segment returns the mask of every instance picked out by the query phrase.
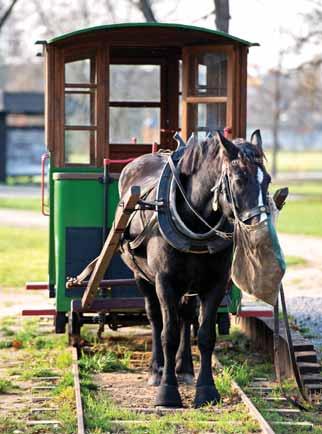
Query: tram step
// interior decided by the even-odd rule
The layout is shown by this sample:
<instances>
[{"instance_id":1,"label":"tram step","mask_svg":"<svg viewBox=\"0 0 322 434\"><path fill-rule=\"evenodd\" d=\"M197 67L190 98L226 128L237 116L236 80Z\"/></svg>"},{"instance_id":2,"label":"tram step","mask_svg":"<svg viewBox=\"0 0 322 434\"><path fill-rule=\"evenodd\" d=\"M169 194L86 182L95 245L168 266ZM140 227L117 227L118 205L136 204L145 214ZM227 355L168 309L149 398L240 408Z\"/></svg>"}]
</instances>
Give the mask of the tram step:
<instances>
[{"instance_id":1,"label":"tram step","mask_svg":"<svg viewBox=\"0 0 322 434\"><path fill-rule=\"evenodd\" d=\"M316 384L306 384L305 386L309 393L321 393L322 391L322 383L318 383Z\"/></svg>"},{"instance_id":2,"label":"tram step","mask_svg":"<svg viewBox=\"0 0 322 434\"><path fill-rule=\"evenodd\" d=\"M295 352L310 351L314 351L314 345L304 340L299 340L297 341L293 341L293 345L294 349Z\"/></svg>"},{"instance_id":3,"label":"tram step","mask_svg":"<svg viewBox=\"0 0 322 434\"><path fill-rule=\"evenodd\" d=\"M297 364L301 374L316 373L320 373L321 367L319 363L303 362L302 362L297 363Z\"/></svg>"},{"instance_id":4,"label":"tram step","mask_svg":"<svg viewBox=\"0 0 322 434\"><path fill-rule=\"evenodd\" d=\"M321 383L322 385L322 376L319 374L306 374L301 376L302 380L305 385L308 384L314 384Z\"/></svg>"},{"instance_id":5,"label":"tram step","mask_svg":"<svg viewBox=\"0 0 322 434\"><path fill-rule=\"evenodd\" d=\"M316 363L317 361L317 355L315 351L295 351L295 355L297 363L298 362L309 362Z\"/></svg>"}]
</instances>

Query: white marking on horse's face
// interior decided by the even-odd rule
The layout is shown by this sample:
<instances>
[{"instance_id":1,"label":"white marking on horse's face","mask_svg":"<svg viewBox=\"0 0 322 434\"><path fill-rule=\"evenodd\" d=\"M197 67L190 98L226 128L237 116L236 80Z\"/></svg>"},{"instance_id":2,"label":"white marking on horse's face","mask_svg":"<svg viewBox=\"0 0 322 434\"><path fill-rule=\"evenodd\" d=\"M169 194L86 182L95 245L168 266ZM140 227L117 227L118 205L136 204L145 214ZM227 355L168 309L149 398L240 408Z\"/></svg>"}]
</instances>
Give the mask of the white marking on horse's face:
<instances>
[{"instance_id":1,"label":"white marking on horse's face","mask_svg":"<svg viewBox=\"0 0 322 434\"><path fill-rule=\"evenodd\" d=\"M264 206L262 191L262 183L264 179L264 174L260 167L258 167L257 170L257 178L259 185L258 205L258 207ZM265 212L261 212L260 217L260 222L265 221L267 218L267 213Z\"/></svg>"}]
</instances>

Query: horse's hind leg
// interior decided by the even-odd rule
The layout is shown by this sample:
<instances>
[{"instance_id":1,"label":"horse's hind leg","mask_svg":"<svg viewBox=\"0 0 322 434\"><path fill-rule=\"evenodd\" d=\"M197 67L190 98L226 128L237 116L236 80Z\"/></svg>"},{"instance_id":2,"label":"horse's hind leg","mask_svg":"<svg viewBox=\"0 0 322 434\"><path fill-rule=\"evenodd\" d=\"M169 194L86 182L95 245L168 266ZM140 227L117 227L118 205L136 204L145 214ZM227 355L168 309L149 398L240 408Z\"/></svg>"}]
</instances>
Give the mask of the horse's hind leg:
<instances>
[{"instance_id":1,"label":"horse's hind leg","mask_svg":"<svg viewBox=\"0 0 322 434\"><path fill-rule=\"evenodd\" d=\"M219 291L209 291L207 294L200 296L201 305L200 318L200 327L198 331L198 345L200 352L200 369L197 381L196 393L194 403L195 407L199 407L205 404L215 404L220 400L220 396L215 386L213 378L211 361L216 339L216 315L222 296Z\"/></svg>"},{"instance_id":2,"label":"horse's hind leg","mask_svg":"<svg viewBox=\"0 0 322 434\"><path fill-rule=\"evenodd\" d=\"M178 311L179 297L168 278L162 274L156 274L156 290L160 302L162 314L163 326L161 337L164 356L164 367L161 381L156 398L155 405L159 406L174 407L182 407L181 398L178 389L178 385L175 370L175 365L176 355L179 345L180 336Z\"/></svg>"},{"instance_id":3,"label":"horse's hind leg","mask_svg":"<svg viewBox=\"0 0 322 434\"><path fill-rule=\"evenodd\" d=\"M150 370L151 368L151 374L148 381L148 386L159 386L161 379L163 366L164 362L162 345L161 342L162 320L160 305L156 292L155 287L144 279L136 279L137 284L145 298L145 307L152 331L152 356Z\"/></svg>"},{"instance_id":4,"label":"horse's hind leg","mask_svg":"<svg viewBox=\"0 0 322 434\"><path fill-rule=\"evenodd\" d=\"M191 350L191 326L193 322L196 315L196 297L186 297L184 296L181 301L179 313L180 317L180 342L178 351L176 357L176 373L178 378L181 383L188 384L193 384L194 373L192 357Z\"/></svg>"}]
</instances>

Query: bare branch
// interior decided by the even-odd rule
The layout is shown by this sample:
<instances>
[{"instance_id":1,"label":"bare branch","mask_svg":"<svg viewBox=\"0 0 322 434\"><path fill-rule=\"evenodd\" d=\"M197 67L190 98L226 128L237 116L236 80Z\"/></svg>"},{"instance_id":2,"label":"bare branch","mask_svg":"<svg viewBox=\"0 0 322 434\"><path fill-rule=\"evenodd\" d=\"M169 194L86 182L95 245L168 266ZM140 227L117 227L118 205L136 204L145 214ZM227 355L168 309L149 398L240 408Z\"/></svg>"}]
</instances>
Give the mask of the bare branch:
<instances>
[{"instance_id":1,"label":"bare branch","mask_svg":"<svg viewBox=\"0 0 322 434\"><path fill-rule=\"evenodd\" d=\"M4 13L0 18L0 31L11 14L14 7L18 0L12 0L11 3L7 9Z\"/></svg>"}]
</instances>

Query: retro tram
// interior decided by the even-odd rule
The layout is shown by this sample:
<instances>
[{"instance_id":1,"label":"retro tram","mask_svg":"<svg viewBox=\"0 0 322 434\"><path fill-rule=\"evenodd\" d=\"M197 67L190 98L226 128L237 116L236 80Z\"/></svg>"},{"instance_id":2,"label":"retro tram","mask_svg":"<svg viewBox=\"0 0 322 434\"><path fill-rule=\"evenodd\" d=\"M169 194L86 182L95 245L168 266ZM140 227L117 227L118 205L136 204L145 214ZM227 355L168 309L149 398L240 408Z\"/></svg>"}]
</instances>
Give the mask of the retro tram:
<instances>
[{"instance_id":1,"label":"retro tram","mask_svg":"<svg viewBox=\"0 0 322 434\"><path fill-rule=\"evenodd\" d=\"M257 45L221 32L192 26L155 23L133 23L94 27L62 35L47 42L42 42L45 61L45 88L46 144L48 152L43 158L43 170L48 163L49 204L42 206L43 212L49 215L49 282L28 284L28 289L48 289L50 297L55 298L55 309L46 311L35 309L23 312L27 314L52 314L55 318L56 332L64 333L72 301L80 299L87 285L70 286L66 284L69 277L78 275L101 251L104 241L112 226L118 201L118 176L122 168L130 159L161 149L175 150L177 144L173 137L179 131L184 141L194 132L200 140L210 131L222 129L228 137L246 137L246 121L247 52L250 46ZM114 329L120 326L145 322L144 301L136 286L131 272L115 253L99 288L97 303L81 314L83 322L104 322ZM220 309L224 323L219 324L225 333L228 311L235 313L240 300L239 290L233 287Z\"/></svg>"}]
</instances>

